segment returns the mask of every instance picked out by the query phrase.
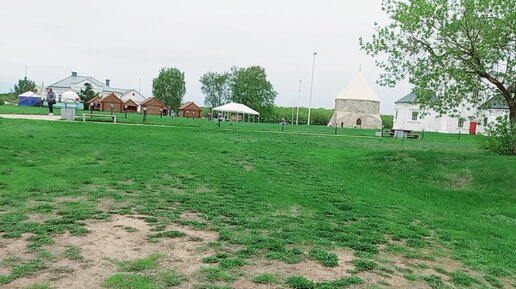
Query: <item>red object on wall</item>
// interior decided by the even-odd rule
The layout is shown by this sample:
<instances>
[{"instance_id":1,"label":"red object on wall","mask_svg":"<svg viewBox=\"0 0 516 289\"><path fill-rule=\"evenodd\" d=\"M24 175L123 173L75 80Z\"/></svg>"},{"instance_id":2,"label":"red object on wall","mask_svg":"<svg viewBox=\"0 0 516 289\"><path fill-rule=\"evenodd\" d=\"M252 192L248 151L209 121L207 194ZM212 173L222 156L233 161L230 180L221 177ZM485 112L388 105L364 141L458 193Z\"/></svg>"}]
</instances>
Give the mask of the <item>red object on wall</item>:
<instances>
[{"instance_id":1,"label":"red object on wall","mask_svg":"<svg viewBox=\"0 0 516 289\"><path fill-rule=\"evenodd\" d=\"M476 135L477 123L478 122L470 122L469 133L471 135Z\"/></svg>"}]
</instances>

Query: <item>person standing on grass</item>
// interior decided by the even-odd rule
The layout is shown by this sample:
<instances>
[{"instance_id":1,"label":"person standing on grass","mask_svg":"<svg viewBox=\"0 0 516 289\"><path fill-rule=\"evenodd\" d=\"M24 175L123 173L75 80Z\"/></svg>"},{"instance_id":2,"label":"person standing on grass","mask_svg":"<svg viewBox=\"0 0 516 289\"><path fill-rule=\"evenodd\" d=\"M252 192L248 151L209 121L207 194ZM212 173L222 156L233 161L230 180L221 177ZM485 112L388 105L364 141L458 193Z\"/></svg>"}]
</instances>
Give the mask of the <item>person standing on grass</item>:
<instances>
[{"instance_id":1,"label":"person standing on grass","mask_svg":"<svg viewBox=\"0 0 516 289\"><path fill-rule=\"evenodd\" d=\"M56 96L52 89L53 88L47 88L47 101L49 110L49 114L47 115L53 115L53 106L56 102Z\"/></svg>"}]
</instances>

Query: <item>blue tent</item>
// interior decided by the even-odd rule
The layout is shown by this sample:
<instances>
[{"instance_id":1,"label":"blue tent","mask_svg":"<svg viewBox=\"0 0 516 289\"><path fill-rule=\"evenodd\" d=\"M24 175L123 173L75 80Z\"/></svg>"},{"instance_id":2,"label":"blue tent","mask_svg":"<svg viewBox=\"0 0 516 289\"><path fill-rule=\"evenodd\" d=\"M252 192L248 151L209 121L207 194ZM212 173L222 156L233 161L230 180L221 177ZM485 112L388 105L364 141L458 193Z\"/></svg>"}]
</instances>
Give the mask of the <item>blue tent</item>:
<instances>
[{"instance_id":1,"label":"blue tent","mask_svg":"<svg viewBox=\"0 0 516 289\"><path fill-rule=\"evenodd\" d=\"M35 92L28 91L18 96L18 105L21 106L40 106L41 104L41 96L34 93Z\"/></svg>"}]
</instances>

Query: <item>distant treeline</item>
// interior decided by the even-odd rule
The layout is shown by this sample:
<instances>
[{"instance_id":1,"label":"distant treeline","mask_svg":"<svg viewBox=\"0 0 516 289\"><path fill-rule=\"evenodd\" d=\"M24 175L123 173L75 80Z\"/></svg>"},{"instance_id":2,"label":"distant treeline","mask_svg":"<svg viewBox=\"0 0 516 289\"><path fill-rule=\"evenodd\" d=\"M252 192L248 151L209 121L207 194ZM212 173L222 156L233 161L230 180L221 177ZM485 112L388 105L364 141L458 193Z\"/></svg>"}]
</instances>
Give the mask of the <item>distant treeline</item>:
<instances>
[{"instance_id":1,"label":"distant treeline","mask_svg":"<svg viewBox=\"0 0 516 289\"><path fill-rule=\"evenodd\" d=\"M293 120L294 125L296 122L296 116L297 112L296 108L288 107L273 107L270 113L261 116L261 122L272 123L279 123L283 118L290 124ZM311 124L316 125L327 125L334 111L333 109L317 108L311 108ZM303 125L307 123L308 115L308 108L300 107L299 110L299 118L298 123ZM392 128L393 116L391 115L381 115L384 128ZM202 111L202 117L208 117L208 113L212 112L210 107L204 107Z\"/></svg>"}]
</instances>

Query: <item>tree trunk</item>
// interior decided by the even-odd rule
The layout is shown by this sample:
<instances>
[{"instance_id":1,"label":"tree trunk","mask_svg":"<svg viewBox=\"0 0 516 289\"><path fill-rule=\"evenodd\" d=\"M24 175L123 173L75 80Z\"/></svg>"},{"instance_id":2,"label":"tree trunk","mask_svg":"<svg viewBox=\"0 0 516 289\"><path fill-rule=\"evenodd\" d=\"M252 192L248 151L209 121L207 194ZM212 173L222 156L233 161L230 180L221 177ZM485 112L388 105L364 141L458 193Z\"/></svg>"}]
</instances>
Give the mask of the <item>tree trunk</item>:
<instances>
[{"instance_id":1,"label":"tree trunk","mask_svg":"<svg viewBox=\"0 0 516 289\"><path fill-rule=\"evenodd\" d=\"M516 155L516 105L515 103L511 104L513 105L509 104L509 118L511 126L513 137L512 142L513 140L512 147L512 154L515 155Z\"/></svg>"}]
</instances>

